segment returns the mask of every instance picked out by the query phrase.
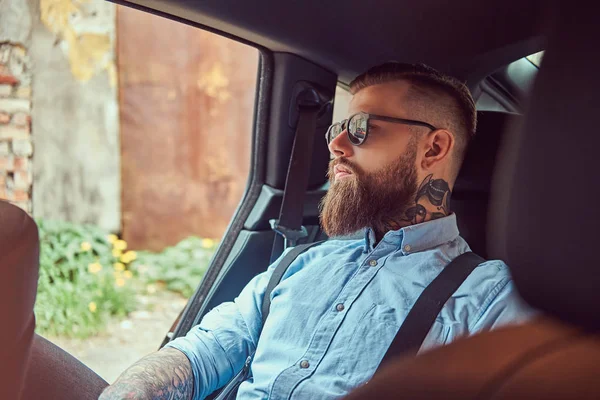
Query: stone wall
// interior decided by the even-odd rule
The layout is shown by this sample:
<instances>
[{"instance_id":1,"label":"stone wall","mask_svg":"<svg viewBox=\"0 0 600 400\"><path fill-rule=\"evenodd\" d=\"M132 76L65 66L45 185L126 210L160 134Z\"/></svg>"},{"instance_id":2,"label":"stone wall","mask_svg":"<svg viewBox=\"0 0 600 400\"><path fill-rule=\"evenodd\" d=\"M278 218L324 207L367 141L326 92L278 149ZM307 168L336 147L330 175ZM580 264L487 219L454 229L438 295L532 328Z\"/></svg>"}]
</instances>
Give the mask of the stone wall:
<instances>
[{"instance_id":1,"label":"stone wall","mask_svg":"<svg viewBox=\"0 0 600 400\"><path fill-rule=\"evenodd\" d=\"M33 150L31 130L31 99L32 93L31 86L32 68L28 48L31 31L31 16L27 2L8 0L0 0L0 199L5 199L19 206L28 212L32 212L32 158Z\"/></svg>"},{"instance_id":2,"label":"stone wall","mask_svg":"<svg viewBox=\"0 0 600 400\"><path fill-rule=\"evenodd\" d=\"M103 0L0 0L0 198L8 199L38 217L82 223L92 223L112 231L119 231L121 223L120 204L120 160L118 90L115 62L115 5Z\"/></svg>"},{"instance_id":3,"label":"stone wall","mask_svg":"<svg viewBox=\"0 0 600 400\"><path fill-rule=\"evenodd\" d=\"M33 64L32 125L34 152L34 171L33 208L35 217L81 223L91 223L112 231L120 231L120 160L118 90L115 71L115 5L103 0L78 1L74 0L30 0L32 17L30 56Z\"/></svg>"}]
</instances>

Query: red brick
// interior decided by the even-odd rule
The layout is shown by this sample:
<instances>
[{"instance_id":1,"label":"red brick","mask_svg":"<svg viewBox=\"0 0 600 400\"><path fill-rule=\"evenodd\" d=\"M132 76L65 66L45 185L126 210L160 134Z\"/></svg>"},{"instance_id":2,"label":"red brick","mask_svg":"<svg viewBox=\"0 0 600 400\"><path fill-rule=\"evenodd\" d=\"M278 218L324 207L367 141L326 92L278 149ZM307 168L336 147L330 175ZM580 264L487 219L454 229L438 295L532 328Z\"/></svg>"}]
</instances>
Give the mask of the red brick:
<instances>
[{"instance_id":1,"label":"red brick","mask_svg":"<svg viewBox=\"0 0 600 400\"><path fill-rule=\"evenodd\" d=\"M18 84L19 82L19 80L14 76L10 74L2 73L0 73L0 84L8 84L14 86Z\"/></svg>"},{"instance_id":2,"label":"red brick","mask_svg":"<svg viewBox=\"0 0 600 400\"><path fill-rule=\"evenodd\" d=\"M13 156L0 156L0 171L13 171L14 169L14 161Z\"/></svg>"},{"instance_id":3,"label":"red brick","mask_svg":"<svg viewBox=\"0 0 600 400\"><path fill-rule=\"evenodd\" d=\"M27 157L15 157L14 160L13 167L15 171L27 171L29 167L29 158Z\"/></svg>"},{"instance_id":4,"label":"red brick","mask_svg":"<svg viewBox=\"0 0 600 400\"><path fill-rule=\"evenodd\" d=\"M7 124L11 121L11 117L10 114L2 112L0 112L0 124Z\"/></svg>"},{"instance_id":5,"label":"red brick","mask_svg":"<svg viewBox=\"0 0 600 400\"><path fill-rule=\"evenodd\" d=\"M21 202L29 200L29 192L26 190L21 190L15 189L13 192L12 200L17 202Z\"/></svg>"}]
</instances>

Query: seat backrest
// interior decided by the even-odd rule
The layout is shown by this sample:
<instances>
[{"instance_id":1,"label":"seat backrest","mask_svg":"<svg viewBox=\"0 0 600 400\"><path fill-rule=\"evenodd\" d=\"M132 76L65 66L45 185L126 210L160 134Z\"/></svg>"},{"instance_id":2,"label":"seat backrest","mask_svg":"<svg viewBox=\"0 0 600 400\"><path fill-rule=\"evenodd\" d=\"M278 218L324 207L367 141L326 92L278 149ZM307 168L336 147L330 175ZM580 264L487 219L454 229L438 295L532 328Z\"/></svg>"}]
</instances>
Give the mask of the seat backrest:
<instances>
[{"instance_id":1,"label":"seat backrest","mask_svg":"<svg viewBox=\"0 0 600 400\"><path fill-rule=\"evenodd\" d=\"M493 189L493 199L488 244L493 256L505 260L510 267L517 288L526 301L535 307L564 321L593 330L600 329L600 272L598 260L600 209L596 201L600 193L599 177L600 169L598 121L600 106L600 83L597 66L600 61L597 45L600 29L596 16L585 9L566 2L556 2L553 6L558 6L556 30L550 36L542 65L534 85L530 103L520 128L509 133L498 166Z\"/></svg>"},{"instance_id":2,"label":"seat backrest","mask_svg":"<svg viewBox=\"0 0 600 400\"><path fill-rule=\"evenodd\" d=\"M19 399L31 346L35 325L33 310L37 289L39 261L39 243L37 225L22 209L0 199L0 318L2 325L0 332L0 341L2 345L0 351L0 399Z\"/></svg>"},{"instance_id":3,"label":"seat backrest","mask_svg":"<svg viewBox=\"0 0 600 400\"><path fill-rule=\"evenodd\" d=\"M451 207L457 216L457 221L461 236L467 241L473 251L487 259L486 242L486 226L492 181L497 155L506 127L512 124L520 115L491 111L478 112L478 122L477 133L470 143L454 187L452 192Z\"/></svg>"}]
</instances>

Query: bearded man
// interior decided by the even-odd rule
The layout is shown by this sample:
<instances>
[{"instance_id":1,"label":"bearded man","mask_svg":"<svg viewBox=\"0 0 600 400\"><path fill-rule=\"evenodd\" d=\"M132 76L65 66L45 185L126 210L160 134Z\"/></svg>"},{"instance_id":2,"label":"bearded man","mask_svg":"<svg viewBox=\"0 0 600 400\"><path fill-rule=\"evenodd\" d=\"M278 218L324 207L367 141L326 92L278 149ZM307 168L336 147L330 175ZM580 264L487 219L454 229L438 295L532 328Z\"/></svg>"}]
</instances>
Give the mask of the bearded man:
<instances>
[{"instance_id":1,"label":"bearded man","mask_svg":"<svg viewBox=\"0 0 600 400\"><path fill-rule=\"evenodd\" d=\"M472 97L463 84L426 66L388 63L372 68L351 83L352 98L348 119L331 125L326 137L332 157L329 170L330 188L322 203L321 212L322 227L331 239L309 249L291 263L280 282L270 294L270 314L263 325L261 311L267 284L280 259L250 282L233 302L224 303L212 310L186 336L172 341L163 349L144 358L124 372L116 382L104 391L100 399L201 399L229 382L249 360L251 373L238 388L237 399L332 399L341 397L371 378L409 312L423 291L453 259L471 249L459 235L455 216L450 209L451 192L469 141L475 132L477 115ZM500 260L480 263L444 305L421 346L421 351L451 342L456 338L528 318L531 312L515 292L507 266ZM364 229L362 240L335 240L336 236L348 235Z\"/></svg>"}]
</instances>

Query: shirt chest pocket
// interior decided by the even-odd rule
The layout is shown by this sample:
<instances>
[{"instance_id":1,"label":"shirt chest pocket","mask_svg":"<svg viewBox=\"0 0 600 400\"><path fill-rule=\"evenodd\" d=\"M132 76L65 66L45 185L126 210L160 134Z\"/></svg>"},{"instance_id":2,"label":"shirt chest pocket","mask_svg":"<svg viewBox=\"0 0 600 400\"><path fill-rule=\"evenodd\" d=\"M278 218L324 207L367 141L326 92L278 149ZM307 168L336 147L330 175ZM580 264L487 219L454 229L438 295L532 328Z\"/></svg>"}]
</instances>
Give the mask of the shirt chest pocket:
<instances>
[{"instance_id":1,"label":"shirt chest pocket","mask_svg":"<svg viewBox=\"0 0 600 400\"><path fill-rule=\"evenodd\" d=\"M385 305L372 304L359 319L357 323L352 327L353 331L338 362L337 374L344 379L357 385L370 379L376 370L379 364L394 338L399 328L394 309Z\"/></svg>"}]
</instances>

